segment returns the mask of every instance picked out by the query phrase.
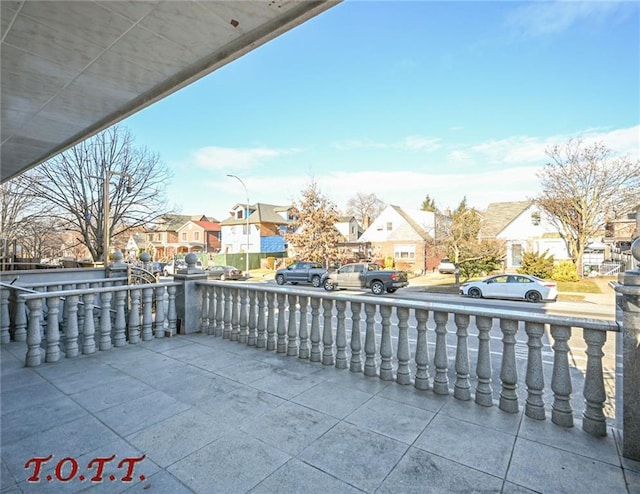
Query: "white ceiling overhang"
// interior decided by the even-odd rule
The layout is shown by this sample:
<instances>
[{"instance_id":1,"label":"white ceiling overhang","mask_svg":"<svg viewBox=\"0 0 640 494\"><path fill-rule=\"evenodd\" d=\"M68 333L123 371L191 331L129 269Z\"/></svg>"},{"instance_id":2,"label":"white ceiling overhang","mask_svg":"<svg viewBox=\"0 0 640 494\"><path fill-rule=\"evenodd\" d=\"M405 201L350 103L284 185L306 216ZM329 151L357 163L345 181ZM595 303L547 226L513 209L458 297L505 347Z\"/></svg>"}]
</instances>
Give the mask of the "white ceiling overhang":
<instances>
[{"instance_id":1,"label":"white ceiling overhang","mask_svg":"<svg viewBox=\"0 0 640 494\"><path fill-rule=\"evenodd\" d=\"M4 182L206 75L333 6L342 0L211 0L67 1L35 0L19 1L1 0L0 5L1 35L1 84L0 182Z\"/></svg>"}]
</instances>

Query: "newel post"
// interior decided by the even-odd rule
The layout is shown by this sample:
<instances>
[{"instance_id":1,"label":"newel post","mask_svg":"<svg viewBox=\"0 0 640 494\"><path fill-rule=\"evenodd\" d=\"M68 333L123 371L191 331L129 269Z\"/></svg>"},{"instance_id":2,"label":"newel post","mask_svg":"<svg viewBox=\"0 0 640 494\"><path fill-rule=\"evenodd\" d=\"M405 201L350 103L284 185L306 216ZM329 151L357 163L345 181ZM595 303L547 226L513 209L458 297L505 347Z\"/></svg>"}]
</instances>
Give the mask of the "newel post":
<instances>
[{"instance_id":1,"label":"newel post","mask_svg":"<svg viewBox=\"0 0 640 494\"><path fill-rule=\"evenodd\" d=\"M623 353L622 366L622 452L624 457L640 461L640 321L640 238L636 238L631 247L632 255L639 263L635 270L630 270L619 275L619 282L615 287L618 302L622 311L622 349Z\"/></svg>"},{"instance_id":2,"label":"newel post","mask_svg":"<svg viewBox=\"0 0 640 494\"><path fill-rule=\"evenodd\" d=\"M197 257L194 253L190 253L185 256L185 260L187 264L187 269L179 272L174 275L174 281L182 283L177 287L175 303L177 314L177 318L181 321L179 333L183 335L200 331L200 318L202 310L202 296L195 282L207 280L207 275L204 270L196 268Z\"/></svg>"}]
</instances>

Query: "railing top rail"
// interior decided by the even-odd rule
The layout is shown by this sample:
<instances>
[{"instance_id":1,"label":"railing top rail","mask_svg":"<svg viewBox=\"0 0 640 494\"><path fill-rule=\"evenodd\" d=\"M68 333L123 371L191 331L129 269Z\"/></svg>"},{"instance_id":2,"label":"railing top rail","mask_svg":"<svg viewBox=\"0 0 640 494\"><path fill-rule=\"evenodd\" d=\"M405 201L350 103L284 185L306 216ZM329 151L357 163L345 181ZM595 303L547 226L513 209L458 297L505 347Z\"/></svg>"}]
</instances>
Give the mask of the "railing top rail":
<instances>
[{"instance_id":1,"label":"railing top rail","mask_svg":"<svg viewBox=\"0 0 640 494\"><path fill-rule=\"evenodd\" d=\"M526 311L507 309L501 309L472 306L464 303L454 303L401 300L382 296L370 295L361 295L334 293L322 291L317 294L290 287L282 287L242 284L235 282L207 281L197 281L197 285L222 286L226 288L247 289L256 291L299 295L312 298L348 301L364 304L373 304L383 306L403 307L413 309L424 310L474 316L488 317L554 325L559 326L567 326L604 331L619 332L622 330L616 321L602 320L545 314L537 314Z\"/></svg>"},{"instance_id":2,"label":"railing top rail","mask_svg":"<svg viewBox=\"0 0 640 494\"><path fill-rule=\"evenodd\" d=\"M20 294L19 297L24 300L29 300L41 298L64 297L87 294L87 292L96 293L114 292L126 290L157 288L158 287L179 286L182 284L178 282L164 282L160 283L138 284L91 288L68 290L63 290L47 292L40 292L28 294Z\"/></svg>"},{"instance_id":3,"label":"railing top rail","mask_svg":"<svg viewBox=\"0 0 640 494\"><path fill-rule=\"evenodd\" d=\"M62 286L76 284L98 283L105 282L109 282L126 281L129 279L125 276L126 277L120 277L92 279L70 280L66 281L44 282L33 283L29 283L25 285L16 285L14 284L10 287L14 288L18 286L34 288L43 287L53 286L57 285Z\"/></svg>"}]
</instances>

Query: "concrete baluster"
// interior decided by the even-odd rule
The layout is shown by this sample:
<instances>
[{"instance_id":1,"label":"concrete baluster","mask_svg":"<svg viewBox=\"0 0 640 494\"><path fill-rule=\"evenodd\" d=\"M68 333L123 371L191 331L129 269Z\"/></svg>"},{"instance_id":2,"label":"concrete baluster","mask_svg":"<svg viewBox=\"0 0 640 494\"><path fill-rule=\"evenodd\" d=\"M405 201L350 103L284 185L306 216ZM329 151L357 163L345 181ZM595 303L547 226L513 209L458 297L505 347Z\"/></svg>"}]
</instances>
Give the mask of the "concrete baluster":
<instances>
[{"instance_id":1,"label":"concrete baluster","mask_svg":"<svg viewBox=\"0 0 640 494\"><path fill-rule=\"evenodd\" d=\"M142 341L149 341L153 339L153 317L152 313L153 295L153 288L143 288L142 293L142 331L141 335Z\"/></svg>"},{"instance_id":2,"label":"concrete baluster","mask_svg":"<svg viewBox=\"0 0 640 494\"><path fill-rule=\"evenodd\" d=\"M286 354L289 356L298 356L298 339L296 313L297 315L297 295L293 294L288 294L288 316L287 337L288 337Z\"/></svg>"},{"instance_id":3,"label":"concrete baluster","mask_svg":"<svg viewBox=\"0 0 640 494\"><path fill-rule=\"evenodd\" d=\"M398 324L398 332L399 330L397 355L398 363L396 382L400 384L407 385L411 384L411 376L409 364L410 360L409 335L408 336L409 326L408 320L410 313L409 308L399 307L397 308Z\"/></svg>"},{"instance_id":4,"label":"concrete baluster","mask_svg":"<svg viewBox=\"0 0 640 494\"><path fill-rule=\"evenodd\" d=\"M544 381L542 357L542 338L544 334L544 325L540 323L525 322L525 331L528 336L528 353L526 377L527 395L525 409L525 413L528 417L539 420L545 420L545 412L543 396L544 386Z\"/></svg>"},{"instance_id":5,"label":"concrete baluster","mask_svg":"<svg viewBox=\"0 0 640 494\"><path fill-rule=\"evenodd\" d=\"M155 288L155 313L154 332L155 338L165 338L165 293L166 291L164 286L159 286Z\"/></svg>"},{"instance_id":6,"label":"concrete baluster","mask_svg":"<svg viewBox=\"0 0 640 494\"><path fill-rule=\"evenodd\" d=\"M231 307L231 328L230 341L239 341L240 332L239 313L239 288L233 288L230 290L233 296L233 299Z\"/></svg>"},{"instance_id":7,"label":"concrete baluster","mask_svg":"<svg viewBox=\"0 0 640 494\"><path fill-rule=\"evenodd\" d=\"M93 292L88 292L83 295L84 313L83 341L82 354L92 354L96 352L95 337L95 326L93 314L94 308L94 299L95 297Z\"/></svg>"},{"instance_id":8,"label":"concrete baluster","mask_svg":"<svg viewBox=\"0 0 640 494\"><path fill-rule=\"evenodd\" d=\"M364 375L372 377L377 376L376 359L376 344L375 321L375 317L377 308L375 304L365 303L365 313L366 317L365 322L365 356Z\"/></svg>"},{"instance_id":9,"label":"concrete baluster","mask_svg":"<svg viewBox=\"0 0 640 494\"><path fill-rule=\"evenodd\" d=\"M501 371L500 375L502 384L499 403L500 409L506 412L513 413L518 413L518 408L517 383L518 377L516 363L515 347L516 341L515 335L518 329L518 321L507 319L500 319L500 325L503 335L503 345Z\"/></svg>"},{"instance_id":10,"label":"concrete baluster","mask_svg":"<svg viewBox=\"0 0 640 494\"><path fill-rule=\"evenodd\" d=\"M321 355L322 353L320 347L320 328L319 315L320 299L314 297L311 300L312 315L311 320L311 330L310 337L311 343L310 362L321 362Z\"/></svg>"},{"instance_id":11,"label":"concrete baluster","mask_svg":"<svg viewBox=\"0 0 640 494\"><path fill-rule=\"evenodd\" d=\"M346 350L346 327L345 322L346 300L337 300L336 303L337 316L336 337L336 368L341 369L346 369L348 365Z\"/></svg>"},{"instance_id":12,"label":"concrete baluster","mask_svg":"<svg viewBox=\"0 0 640 494\"><path fill-rule=\"evenodd\" d=\"M277 333L277 337L276 348L277 353L286 353L286 316L286 307L285 303L286 299L286 294L282 293L277 293L278 311L277 327L276 329Z\"/></svg>"},{"instance_id":13,"label":"concrete baluster","mask_svg":"<svg viewBox=\"0 0 640 494\"><path fill-rule=\"evenodd\" d=\"M584 329L584 337L587 344L587 363L584 382L584 388L585 408L583 414L583 430L594 436L606 436L606 419L604 413L604 404L606 400L606 395L604 381L602 358L604 354L602 349L606 341L607 334L603 331Z\"/></svg>"},{"instance_id":14,"label":"concrete baluster","mask_svg":"<svg viewBox=\"0 0 640 494\"><path fill-rule=\"evenodd\" d=\"M434 358L435 370L433 389L434 393L442 395L449 395L448 364L448 354L446 337L447 331L448 313L437 311L434 314L434 320L436 324L435 333L436 331L436 345Z\"/></svg>"},{"instance_id":15,"label":"concrete baluster","mask_svg":"<svg viewBox=\"0 0 640 494\"><path fill-rule=\"evenodd\" d=\"M14 324L15 328L14 333L14 340L17 342L23 342L27 341L27 307L24 299L18 296L16 300L15 311Z\"/></svg>"},{"instance_id":16,"label":"concrete baluster","mask_svg":"<svg viewBox=\"0 0 640 494\"><path fill-rule=\"evenodd\" d=\"M101 292L100 297L101 312L100 319L100 336L98 344L99 350L102 351L110 350L112 346L111 337L111 331L112 329L110 308L111 306L112 292Z\"/></svg>"},{"instance_id":17,"label":"concrete baluster","mask_svg":"<svg viewBox=\"0 0 640 494\"><path fill-rule=\"evenodd\" d=\"M390 319L392 308L386 305L380 306L381 324L380 354L381 358L379 376L381 380L390 381L394 380L392 359L393 353L391 337Z\"/></svg>"},{"instance_id":18,"label":"concrete baluster","mask_svg":"<svg viewBox=\"0 0 640 494\"><path fill-rule=\"evenodd\" d=\"M26 354L26 366L31 367L40 366L42 357L41 342L42 335L41 330L42 304L42 299L29 299L26 303L29 312L28 325L26 332L27 351Z\"/></svg>"},{"instance_id":19,"label":"concrete baluster","mask_svg":"<svg viewBox=\"0 0 640 494\"><path fill-rule=\"evenodd\" d=\"M276 350L276 339L275 334L276 330L275 321L275 315L276 297L275 293L269 292L266 294L267 300L267 325L266 329L267 333L266 350L271 351Z\"/></svg>"},{"instance_id":20,"label":"concrete baluster","mask_svg":"<svg viewBox=\"0 0 640 494\"><path fill-rule=\"evenodd\" d=\"M310 355L310 347L308 325L308 308L309 298L306 296L299 296L300 317L299 326L299 334L300 344L298 355L299 358L304 359L309 359Z\"/></svg>"},{"instance_id":21,"label":"concrete baluster","mask_svg":"<svg viewBox=\"0 0 640 494\"><path fill-rule=\"evenodd\" d=\"M416 373L414 387L420 390L427 390L430 386L430 379L428 371L429 360L427 330L427 324L429 313L427 310L415 309L415 315L417 322L416 328L417 334L415 362L416 360Z\"/></svg>"},{"instance_id":22,"label":"concrete baluster","mask_svg":"<svg viewBox=\"0 0 640 494\"><path fill-rule=\"evenodd\" d=\"M256 348L266 348L266 331L265 308L265 292L258 291L256 294L258 308L257 321L257 333Z\"/></svg>"},{"instance_id":23,"label":"concrete baluster","mask_svg":"<svg viewBox=\"0 0 640 494\"><path fill-rule=\"evenodd\" d=\"M168 294L168 305L167 309L168 329L169 335L172 336L177 334L177 313L176 302L177 286L168 286L167 290Z\"/></svg>"},{"instance_id":24,"label":"concrete baluster","mask_svg":"<svg viewBox=\"0 0 640 494\"><path fill-rule=\"evenodd\" d=\"M333 349L333 328L332 324L333 312L333 299L322 299L323 313L323 331L322 338L323 342L322 363L324 365L335 365L335 359Z\"/></svg>"},{"instance_id":25,"label":"concrete baluster","mask_svg":"<svg viewBox=\"0 0 640 494\"><path fill-rule=\"evenodd\" d=\"M213 287L205 286L201 286L200 289L201 296L200 313L200 331L204 334L209 334L209 315L210 293L210 289Z\"/></svg>"},{"instance_id":26,"label":"concrete baluster","mask_svg":"<svg viewBox=\"0 0 640 494\"><path fill-rule=\"evenodd\" d=\"M248 344L248 329L247 306L247 289L240 289L239 323L239 328L238 341L241 343Z\"/></svg>"},{"instance_id":27,"label":"concrete baluster","mask_svg":"<svg viewBox=\"0 0 640 494\"><path fill-rule=\"evenodd\" d=\"M455 314L454 321L457 329L456 333L457 339L455 364L456 376L456 380L454 386L454 396L456 399L466 401L471 399L469 375L470 369L468 347L468 328L470 320L469 315L463 314Z\"/></svg>"},{"instance_id":28,"label":"concrete baluster","mask_svg":"<svg viewBox=\"0 0 640 494\"><path fill-rule=\"evenodd\" d=\"M125 306L127 293L126 290L120 290L115 293L115 307L114 330L114 347L126 346L126 327ZM67 298L67 303L70 301Z\"/></svg>"},{"instance_id":29,"label":"concrete baluster","mask_svg":"<svg viewBox=\"0 0 640 494\"><path fill-rule=\"evenodd\" d=\"M233 296L231 288L224 288L224 300L223 323L224 321L223 330L223 339L231 339L231 335L232 329L231 307L233 302L232 297Z\"/></svg>"},{"instance_id":30,"label":"concrete baluster","mask_svg":"<svg viewBox=\"0 0 640 494\"><path fill-rule=\"evenodd\" d=\"M568 356L570 349L568 342L571 336L571 327L563 326L551 325L551 335L554 340L553 348L554 352L554 362L551 387L554 394L554 401L552 409L552 422L563 427L573 427L573 412L570 401L571 397L572 389Z\"/></svg>"},{"instance_id":31,"label":"concrete baluster","mask_svg":"<svg viewBox=\"0 0 640 494\"><path fill-rule=\"evenodd\" d=\"M10 326L9 299L10 293L9 289L2 288L0 291L0 344L5 344L10 343L11 337L9 330Z\"/></svg>"},{"instance_id":32,"label":"concrete baluster","mask_svg":"<svg viewBox=\"0 0 640 494\"><path fill-rule=\"evenodd\" d=\"M140 341L140 300L141 294L140 289L132 289L130 293L131 303L130 301L131 306L129 314L128 328L129 336L129 344L138 344Z\"/></svg>"},{"instance_id":33,"label":"concrete baluster","mask_svg":"<svg viewBox=\"0 0 640 494\"><path fill-rule=\"evenodd\" d=\"M350 346L351 348L351 355L350 366L349 368L351 372L363 372L362 352L361 333L361 303L351 301L350 304L352 325Z\"/></svg>"},{"instance_id":34,"label":"concrete baluster","mask_svg":"<svg viewBox=\"0 0 640 494\"><path fill-rule=\"evenodd\" d=\"M46 343L45 362L57 362L60 358L60 345L59 316L60 297L50 297L46 299L48 313L47 322Z\"/></svg>"},{"instance_id":35,"label":"concrete baluster","mask_svg":"<svg viewBox=\"0 0 640 494\"><path fill-rule=\"evenodd\" d=\"M492 317L476 316L475 320L478 331L478 358L476 367L477 381L475 401L478 405L489 407L493 406L492 371L490 340L490 331L492 327L493 321Z\"/></svg>"},{"instance_id":36,"label":"concrete baluster","mask_svg":"<svg viewBox=\"0 0 640 494\"><path fill-rule=\"evenodd\" d=\"M250 346L256 346L257 335L256 334L257 329L256 312L256 293L253 289L249 293L248 312L248 335L247 344Z\"/></svg>"},{"instance_id":37,"label":"concrete baluster","mask_svg":"<svg viewBox=\"0 0 640 494\"><path fill-rule=\"evenodd\" d=\"M214 287L215 297L215 337L223 337L224 321L224 298L223 287L219 286Z\"/></svg>"},{"instance_id":38,"label":"concrete baluster","mask_svg":"<svg viewBox=\"0 0 640 494\"><path fill-rule=\"evenodd\" d=\"M66 305L65 303L67 324L65 334L65 354L66 358L78 357L79 353L78 337L79 333L78 326L78 315L79 295L71 295L66 297Z\"/></svg>"}]
</instances>

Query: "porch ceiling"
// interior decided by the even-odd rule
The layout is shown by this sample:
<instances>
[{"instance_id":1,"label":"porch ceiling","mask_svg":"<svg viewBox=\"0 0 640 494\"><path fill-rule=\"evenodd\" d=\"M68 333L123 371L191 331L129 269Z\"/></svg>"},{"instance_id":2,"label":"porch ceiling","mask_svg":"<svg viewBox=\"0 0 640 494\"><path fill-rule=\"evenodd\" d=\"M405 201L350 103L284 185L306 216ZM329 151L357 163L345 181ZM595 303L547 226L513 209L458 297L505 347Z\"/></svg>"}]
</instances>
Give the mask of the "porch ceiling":
<instances>
[{"instance_id":1,"label":"porch ceiling","mask_svg":"<svg viewBox=\"0 0 640 494\"><path fill-rule=\"evenodd\" d=\"M1 65L0 182L5 181L48 159L90 136L180 89L335 5L342 0L260 0L228 1L194 0L189 2L152 0L142 1L4 1L0 2Z\"/></svg>"}]
</instances>

